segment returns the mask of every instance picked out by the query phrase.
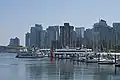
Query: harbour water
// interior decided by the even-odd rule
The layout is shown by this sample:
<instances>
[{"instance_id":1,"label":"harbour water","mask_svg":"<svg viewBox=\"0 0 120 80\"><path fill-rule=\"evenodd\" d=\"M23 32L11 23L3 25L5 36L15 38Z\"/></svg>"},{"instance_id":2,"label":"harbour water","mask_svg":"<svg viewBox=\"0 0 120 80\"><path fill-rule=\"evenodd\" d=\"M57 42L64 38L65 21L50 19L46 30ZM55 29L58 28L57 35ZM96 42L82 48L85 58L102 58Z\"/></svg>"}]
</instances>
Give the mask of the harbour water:
<instances>
[{"instance_id":1,"label":"harbour water","mask_svg":"<svg viewBox=\"0 0 120 80\"><path fill-rule=\"evenodd\" d=\"M0 53L0 80L120 80L120 68L115 68L114 65L99 65L95 63L88 63L88 64L80 62L74 62L71 60L55 60L51 61L49 58L33 59L21 59L15 58L16 54L14 53Z\"/></svg>"}]
</instances>

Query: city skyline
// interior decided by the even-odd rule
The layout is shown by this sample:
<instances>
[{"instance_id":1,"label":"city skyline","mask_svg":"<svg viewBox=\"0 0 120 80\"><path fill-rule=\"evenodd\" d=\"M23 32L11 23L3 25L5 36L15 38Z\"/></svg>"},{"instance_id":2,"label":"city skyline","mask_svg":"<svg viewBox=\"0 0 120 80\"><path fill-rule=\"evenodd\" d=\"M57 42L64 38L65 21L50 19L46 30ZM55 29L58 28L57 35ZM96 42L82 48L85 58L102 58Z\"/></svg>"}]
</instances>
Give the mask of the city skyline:
<instances>
[{"instance_id":1,"label":"city skyline","mask_svg":"<svg viewBox=\"0 0 120 80\"><path fill-rule=\"evenodd\" d=\"M0 28L1 26L0 32L0 36L2 37L0 41L0 45L8 45L10 37L19 37L20 39L21 44L24 45L25 43L25 37L24 35L30 28L33 25L37 23L42 24L44 29L52 25L59 25L59 26L63 25L63 23L67 22L74 26L75 27L79 27L92 28L94 23L98 22L99 18L102 18L106 20L108 24L109 25L111 26L113 22L120 22L119 16L120 12L116 9L119 7L119 0L110 1L108 0L102 0L98 1L94 0L90 1L86 0L79 0L81 1L76 0L72 1L68 0L64 1L64 0L59 1L53 0L49 1L39 0L31 1L25 0L27 1L21 0L22 1L10 0L12 1L6 0L0 0L0 10L1 8L0 15Z\"/></svg>"}]
</instances>

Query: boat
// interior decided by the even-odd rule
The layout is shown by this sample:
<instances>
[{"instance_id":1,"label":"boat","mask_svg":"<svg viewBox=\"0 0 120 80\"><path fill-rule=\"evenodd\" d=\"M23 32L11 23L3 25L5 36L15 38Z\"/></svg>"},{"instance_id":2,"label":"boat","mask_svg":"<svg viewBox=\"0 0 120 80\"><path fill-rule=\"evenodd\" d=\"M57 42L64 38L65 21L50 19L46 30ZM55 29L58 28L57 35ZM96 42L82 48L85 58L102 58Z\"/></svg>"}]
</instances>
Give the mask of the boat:
<instances>
[{"instance_id":1,"label":"boat","mask_svg":"<svg viewBox=\"0 0 120 80\"><path fill-rule=\"evenodd\" d=\"M69 53L70 55L70 53L72 54L75 53L73 54L77 53L75 54L86 53L93 53L92 50L93 49L56 49L55 48L54 53L59 54Z\"/></svg>"},{"instance_id":2,"label":"boat","mask_svg":"<svg viewBox=\"0 0 120 80\"><path fill-rule=\"evenodd\" d=\"M41 54L31 53L20 53L18 54L17 54L16 58L43 58L45 56Z\"/></svg>"},{"instance_id":3,"label":"boat","mask_svg":"<svg viewBox=\"0 0 120 80\"><path fill-rule=\"evenodd\" d=\"M115 64L115 67L120 67L120 64Z\"/></svg>"},{"instance_id":4,"label":"boat","mask_svg":"<svg viewBox=\"0 0 120 80\"><path fill-rule=\"evenodd\" d=\"M27 51L23 53L24 52L19 52L16 57L17 58L43 58L44 56L44 54L38 50L34 51L31 50Z\"/></svg>"},{"instance_id":5,"label":"boat","mask_svg":"<svg viewBox=\"0 0 120 80\"><path fill-rule=\"evenodd\" d=\"M80 56L82 57L88 55L86 54L91 54L95 53L91 50L93 49L55 49L53 52L54 54L59 55L66 55L64 54L69 55L71 55L71 57L79 57L77 56L81 57Z\"/></svg>"},{"instance_id":6,"label":"boat","mask_svg":"<svg viewBox=\"0 0 120 80\"><path fill-rule=\"evenodd\" d=\"M75 58L84 57L88 54L93 54L93 53L92 49L86 49L88 48L82 49L71 49L67 48L65 49L57 49L53 50L53 52L55 56L54 55L55 58L64 59L71 59Z\"/></svg>"},{"instance_id":7,"label":"boat","mask_svg":"<svg viewBox=\"0 0 120 80\"><path fill-rule=\"evenodd\" d=\"M120 59L117 59L116 62L115 67L120 67Z\"/></svg>"},{"instance_id":8,"label":"boat","mask_svg":"<svg viewBox=\"0 0 120 80\"><path fill-rule=\"evenodd\" d=\"M105 59L100 59L98 62L98 64L115 64L115 60Z\"/></svg>"}]
</instances>

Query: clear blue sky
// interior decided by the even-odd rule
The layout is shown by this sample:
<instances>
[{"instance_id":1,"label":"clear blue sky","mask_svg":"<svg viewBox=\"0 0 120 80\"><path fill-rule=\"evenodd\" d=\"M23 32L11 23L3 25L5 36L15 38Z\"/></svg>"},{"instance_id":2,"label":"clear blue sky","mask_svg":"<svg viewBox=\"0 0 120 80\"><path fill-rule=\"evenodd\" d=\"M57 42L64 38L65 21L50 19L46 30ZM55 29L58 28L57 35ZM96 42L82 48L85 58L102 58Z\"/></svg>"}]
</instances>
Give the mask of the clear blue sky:
<instances>
[{"instance_id":1,"label":"clear blue sky","mask_svg":"<svg viewBox=\"0 0 120 80\"><path fill-rule=\"evenodd\" d=\"M25 36L24 34L29 31L31 26L34 26L35 23L39 23L43 25L44 29L45 28L49 25L63 25L64 22L70 22L70 24L75 26L76 27L82 26L86 28L91 28L93 24L99 20L99 18L102 18L106 20L109 25L110 25L114 22L120 22L120 9L119 11L120 5L120 0L0 0L0 45L6 45L9 43L9 39L12 37L16 37L17 36L20 38L22 46L23 44L24 46L24 40L25 40L24 36Z\"/></svg>"}]
</instances>

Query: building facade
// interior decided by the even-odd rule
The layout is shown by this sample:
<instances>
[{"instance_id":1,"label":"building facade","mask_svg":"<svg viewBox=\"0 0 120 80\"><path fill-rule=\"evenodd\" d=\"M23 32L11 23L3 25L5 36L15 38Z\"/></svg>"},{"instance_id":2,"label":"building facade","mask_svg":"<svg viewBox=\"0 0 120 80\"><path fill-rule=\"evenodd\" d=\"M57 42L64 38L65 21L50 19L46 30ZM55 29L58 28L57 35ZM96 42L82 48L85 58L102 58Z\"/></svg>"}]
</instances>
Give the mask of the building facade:
<instances>
[{"instance_id":1,"label":"building facade","mask_svg":"<svg viewBox=\"0 0 120 80\"><path fill-rule=\"evenodd\" d=\"M83 27L77 27L75 28L76 34L76 36L79 37L84 38L84 34L85 28Z\"/></svg>"},{"instance_id":2,"label":"building facade","mask_svg":"<svg viewBox=\"0 0 120 80\"><path fill-rule=\"evenodd\" d=\"M46 48L47 43L46 45L47 42L47 39L46 34L47 34L46 30L42 30L41 33L41 47L42 49Z\"/></svg>"},{"instance_id":3,"label":"building facade","mask_svg":"<svg viewBox=\"0 0 120 80\"><path fill-rule=\"evenodd\" d=\"M13 38L11 38L9 44L9 46L17 46L15 47L20 46L20 39L17 37Z\"/></svg>"},{"instance_id":4,"label":"building facade","mask_svg":"<svg viewBox=\"0 0 120 80\"><path fill-rule=\"evenodd\" d=\"M55 40L56 42L59 38L59 26L50 26L46 29L47 33L47 48L50 48L51 47L53 42L55 43Z\"/></svg>"},{"instance_id":5,"label":"building facade","mask_svg":"<svg viewBox=\"0 0 120 80\"><path fill-rule=\"evenodd\" d=\"M115 45L120 45L120 23L113 23L114 36L114 41Z\"/></svg>"},{"instance_id":6,"label":"building facade","mask_svg":"<svg viewBox=\"0 0 120 80\"><path fill-rule=\"evenodd\" d=\"M27 32L25 35L25 45L26 47L30 47L30 33Z\"/></svg>"},{"instance_id":7,"label":"building facade","mask_svg":"<svg viewBox=\"0 0 120 80\"><path fill-rule=\"evenodd\" d=\"M63 48L67 46L70 47L72 46L73 38L72 37L74 29L74 27L69 25L69 23L64 23L64 26L60 26L60 43Z\"/></svg>"},{"instance_id":8,"label":"building facade","mask_svg":"<svg viewBox=\"0 0 120 80\"><path fill-rule=\"evenodd\" d=\"M77 27L75 28L76 36L76 47L82 47L83 43L84 34L85 28L83 27Z\"/></svg>"},{"instance_id":9,"label":"building facade","mask_svg":"<svg viewBox=\"0 0 120 80\"><path fill-rule=\"evenodd\" d=\"M43 29L42 26L43 25L35 24L35 27L31 27L30 32L30 46L32 47L36 47L41 48L41 34Z\"/></svg>"},{"instance_id":10,"label":"building facade","mask_svg":"<svg viewBox=\"0 0 120 80\"><path fill-rule=\"evenodd\" d=\"M106 24L108 23L106 21L101 19L99 22L94 24L93 29L94 32L98 32L99 34L99 43L98 41L99 45L103 48L100 49L104 48L104 51L106 51L113 48L114 46L114 33L113 28Z\"/></svg>"}]
</instances>

